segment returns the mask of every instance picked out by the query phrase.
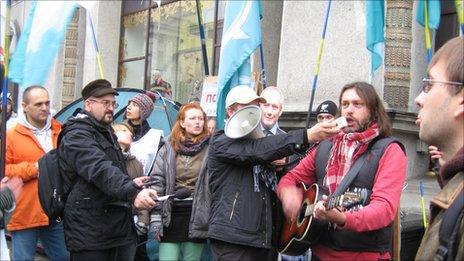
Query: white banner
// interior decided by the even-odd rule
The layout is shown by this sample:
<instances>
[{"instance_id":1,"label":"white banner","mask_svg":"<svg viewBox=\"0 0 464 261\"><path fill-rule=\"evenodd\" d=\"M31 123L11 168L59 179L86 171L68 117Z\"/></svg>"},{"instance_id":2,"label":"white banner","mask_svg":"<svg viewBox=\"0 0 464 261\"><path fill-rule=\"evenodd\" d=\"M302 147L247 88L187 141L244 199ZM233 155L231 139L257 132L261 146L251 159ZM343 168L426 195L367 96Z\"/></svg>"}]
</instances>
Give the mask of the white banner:
<instances>
[{"instance_id":1,"label":"white banner","mask_svg":"<svg viewBox=\"0 0 464 261\"><path fill-rule=\"evenodd\" d=\"M217 76L209 76L204 78L204 80L202 90L201 100L200 102L201 106L206 113L207 116L216 116L217 100Z\"/></svg>"}]
</instances>

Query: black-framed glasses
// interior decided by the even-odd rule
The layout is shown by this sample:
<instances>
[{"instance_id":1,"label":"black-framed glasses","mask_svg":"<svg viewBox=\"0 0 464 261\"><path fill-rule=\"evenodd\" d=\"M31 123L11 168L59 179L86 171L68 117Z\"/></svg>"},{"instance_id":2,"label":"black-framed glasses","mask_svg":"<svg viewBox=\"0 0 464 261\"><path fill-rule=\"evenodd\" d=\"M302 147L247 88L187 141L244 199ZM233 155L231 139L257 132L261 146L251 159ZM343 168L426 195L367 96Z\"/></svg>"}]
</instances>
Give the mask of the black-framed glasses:
<instances>
[{"instance_id":1,"label":"black-framed glasses","mask_svg":"<svg viewBox=\"0 0 464 261\"><path fill-rule=\"evenodd\" d=\"M89 99L90 101L95 102L102 104L105 108L107 108L111 106L115 109L119 107L119 104L115 101L101 100Z\"/></svg>"},{"instance_id":2,"label":"black-framed glasses","mask_svg":"<svg viewBox=\"0 0 464 261\"><path fill-rule=\"evenodd\" d=\"M422 82L423 84L422 86L422 90L424 93L428 93L430 91L434 84L441 84L459 86L463 86L463 83L458 82L446 81L434 80L426 78L423 78Z\"/></svg>"}]
</instances>

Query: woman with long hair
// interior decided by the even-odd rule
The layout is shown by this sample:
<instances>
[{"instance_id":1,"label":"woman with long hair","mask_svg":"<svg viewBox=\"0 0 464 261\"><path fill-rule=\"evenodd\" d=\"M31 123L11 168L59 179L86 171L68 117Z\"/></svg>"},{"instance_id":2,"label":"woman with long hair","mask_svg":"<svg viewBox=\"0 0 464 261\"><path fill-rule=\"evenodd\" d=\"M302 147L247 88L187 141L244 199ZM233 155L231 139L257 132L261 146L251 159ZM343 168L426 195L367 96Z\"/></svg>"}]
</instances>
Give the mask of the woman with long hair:
<instances>
[{"instance_id":1,"label":"woman with long hair","mask_svg":"<svg viewBox=\"0 0 464 261\"><path fill-rule=\"evenodd\" d=\"M159 196L175 194L180 189L189 189L192 193L188 199L170 199L161 202L152 212L149 234L160 242L159 253L159 260L179 260L181 252L184 260L199 260L206 240L206 233L199 233L194 229L197 218L204 220L210 215L203 208L195 206L200 200L202 205L207 199L203 198L205 188L206 158L210 136L206 125L206 115L198 103L189 103L181 107L171 134L163 140L164 143L160 149L151 175L154 185L151 187L157 190Z\"/></svg>"}]
</instances>

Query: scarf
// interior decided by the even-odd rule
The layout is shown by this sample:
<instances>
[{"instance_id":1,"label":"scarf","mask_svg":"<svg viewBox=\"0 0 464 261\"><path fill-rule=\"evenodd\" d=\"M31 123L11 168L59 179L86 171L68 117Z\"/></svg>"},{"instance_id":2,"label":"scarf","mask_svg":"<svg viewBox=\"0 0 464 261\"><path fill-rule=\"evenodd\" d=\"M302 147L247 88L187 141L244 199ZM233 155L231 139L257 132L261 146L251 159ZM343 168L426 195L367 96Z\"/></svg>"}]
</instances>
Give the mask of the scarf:
<instances>
[{"instance_id":1,"label":"scarf","mask_svg":"<svg viewBox=\"0 0 464 261\"><path fill-rule=\"evenodd\" d=\"M369 143L379 135L379 130L376 123L372 123L364 132L345 133L341 132L333 138L333 144L329 158L329 162L326 167L326 175L324 179L324 185L329 188L330 194L334 193L336 189L351 167L354 162L367 150Z\"/></svg>"},{"instance_id":2,"label":"scarf","mask_svg":"<svg viewBox=\"0 0 464 261\"><path fill-rule=\"evenodd\" d=\"M182 155L189 156L193 156L200 152L208 143L210 136L206 136L196 143L193 142L192 139L187 138L183 141L181 141L180 145L180 149L179 153Z\"/></svg>"},{"instance_id":3,"label":"scarf","mask_svg":"<svg viewBox=\"0 0 464 261\"><path fill-rule=\"evenodd\" d=\"M29 123L24 112L19 116L18 121L19 123L31 131L34 135L44 151L46 153L53 149L52 135L51 126L51 115L48 116L45 126L41 129L38 128Z\"/></svg>"},{"instance_id":4,"label":"scarf","mask_svg":"<svg viewBox=\"0 0 464 261\"><path fill-rule=\"evenodd\" d=\"M463 171L464 171L464 147L462 147L453 157L453 158L445 163L442 167L439 175L440 179L439 182L441 187L445 186L447 182L455 176L458 172Z\"/></svg>"},{"instance_id":5,"label":"scarf","mask_svg":"<svg viewBox=\"0 0 464 261\"><path fill-rule=\"evenodd\" d=\"M145 120L139 125L135 125L129 120L126 122L133 128L134 132L133 141L137 141L141 139L151 128L147 120Z\"/></svg>"}]
</instances>

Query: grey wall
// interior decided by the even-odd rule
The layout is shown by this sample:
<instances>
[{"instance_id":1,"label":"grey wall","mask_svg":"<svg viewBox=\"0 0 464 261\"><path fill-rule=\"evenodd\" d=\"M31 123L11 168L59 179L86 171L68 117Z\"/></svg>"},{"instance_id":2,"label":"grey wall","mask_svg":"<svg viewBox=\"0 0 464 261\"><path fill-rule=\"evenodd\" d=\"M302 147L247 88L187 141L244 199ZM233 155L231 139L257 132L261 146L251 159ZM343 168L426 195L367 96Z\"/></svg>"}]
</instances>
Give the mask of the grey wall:
<instances>
[{"instance_id":1,"label":"grey wall","mask_svg":"<svg viewBox=\"0 0 464 261\"><path fill-rule=\"evenodd\" d=\"M274 87L277 83L278 64L280 43L282 21L283 1L263 1L262 4L263 11L262 28L262 41L265 64L266 76L268 86L273 85Z\"/></svg>"},{"instance_id":2,"label":"grey wall","mask_svg":"<svg viewBox=\"0 0 464 261\"><path fill-rule=\"evenodd\" d=\"M120 27L121 11L121 1L95 1L94 7L90 9L90 12L95 30L96 37L98 42L103 68L105 78L111 82L115 88L117 83L118 63ZM85 56L83 76L83 83L84 85L89 82L100 77L100 75L96 59L96 53L93 46L93 41L90 29L87 30L85 46Z\"/></svg>"},{"instance_id":3,"label":"grey wall","mask_svg":"<svg viewBox=\"0 0 464 261\"><path fill-rule=\"evenodd\" d=\"M283 6L283 12L278 75L277 83L283 90L286 97L286 111L307 111L316 64L327 3L327 1L284 1ZM337 100L339 91L344 84L354 81L370 81L370 56L365 46L365 3L360 1L333 1L328 24L324 49L320 66L320 70L315 99L315 106L326 99Z\"/></svg>"}]
</instances>

